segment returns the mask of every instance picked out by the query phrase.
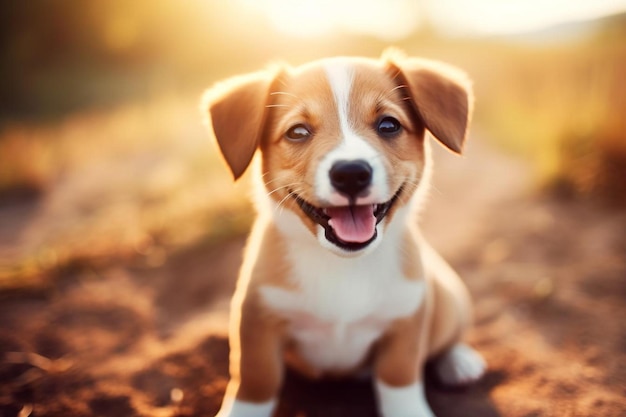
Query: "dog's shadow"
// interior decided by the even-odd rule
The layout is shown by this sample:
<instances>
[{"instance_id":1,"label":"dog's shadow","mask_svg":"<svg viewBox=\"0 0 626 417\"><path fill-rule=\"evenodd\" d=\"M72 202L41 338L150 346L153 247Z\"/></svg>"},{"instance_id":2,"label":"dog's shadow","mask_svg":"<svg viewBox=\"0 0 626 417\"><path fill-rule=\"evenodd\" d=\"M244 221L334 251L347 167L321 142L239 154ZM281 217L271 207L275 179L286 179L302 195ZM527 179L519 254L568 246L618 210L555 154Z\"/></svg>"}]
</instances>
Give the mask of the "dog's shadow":
<instances>
[{"instance_id":1,"label":"dog's shadow","mask_svg":"<svg viewBox=\"0 0 626 417\"><path fill-rule=\"evenodd\" d=\"M287 370L284 381L279 403L273 417L379 417L376 410L375 396L370 378L352 379L328 379L313 381L295 372ZM158 370L173 361L188 363L195 357L204 358L205 366L196 369L201 379L207 381L213 379L211 393L208 397L197 390L198 378L191 378L185 381L179 381L164 391L169 395L169 389L175 386L181 387L190 394L184 399L192 409L202 410L209 415L216 413L221 402L228 378L228 363L229 349L227 339L221 336L210 336L199 346L182 355L178 353L164 360L164 364L154 367ZM478 383L462 389L453 389L445 388L438 384L432 374L431 368L426 366L426 384L428 401L437 417L499 417L500 413L490 399L492 389L506 381L506 373L502 370L490 370ZM154 373L150 373L150 382L154 379Z\"/></svg>"},{"instance_id":2,"label":"dog's shadow","mask_svg":"<svg viewBox=\"0 0 626 417\"><path fill-rule=\"evenodd\" d=\"M287 371L284 386L279 405L274 417L343 417L348 416L371 417L378 417L372 385L370 379L354 380L332 380L312 381L293 372ZM435 414L439 417L499 417L499 413L489 397L490 391L504 379L504 374L497 372L489 372L479 383L463 389L447 389L442 387L431 378L427 378L427 394L428 400Z\"/></svg>"}]
</instances>

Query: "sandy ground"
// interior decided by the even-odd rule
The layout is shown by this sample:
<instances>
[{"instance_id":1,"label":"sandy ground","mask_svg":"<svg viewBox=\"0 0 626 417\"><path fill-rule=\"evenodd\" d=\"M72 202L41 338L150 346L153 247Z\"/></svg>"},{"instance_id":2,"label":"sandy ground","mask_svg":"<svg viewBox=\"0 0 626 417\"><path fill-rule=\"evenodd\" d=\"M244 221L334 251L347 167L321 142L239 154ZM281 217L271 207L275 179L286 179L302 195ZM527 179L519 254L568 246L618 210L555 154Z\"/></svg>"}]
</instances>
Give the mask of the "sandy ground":
<instances>
[{"instance_id":1,"label":"sandy ground","mask_svg":"<svg viewBox=\"0 0 626 417\"><path fill-rule=\"evenodd\" d=\"M464 159L436 151L437 168L431 200L421 220L426 234L467 282L476 302L476 324L467 339L483 353L490 366L482 382L464 390L447 390L428 380L427 395L438 417L626 416L626 213L585 203L561 201L529 193L527 168L475 140ZM127 261L96 265L80 265L57 272L52 286L0 292L0 417L57 416L212 416L218 409L226 383L228 345L225 335L229 297L232 292L245 238L239 235L219 243L202 244L175 252L160 267L140 256ZM368 382L336 381L311 382L289 373L277 415L283 417L375 416L372 390ZM28 213L33 207L5 207L1 210Z\"/></svg>"}]
</instances>

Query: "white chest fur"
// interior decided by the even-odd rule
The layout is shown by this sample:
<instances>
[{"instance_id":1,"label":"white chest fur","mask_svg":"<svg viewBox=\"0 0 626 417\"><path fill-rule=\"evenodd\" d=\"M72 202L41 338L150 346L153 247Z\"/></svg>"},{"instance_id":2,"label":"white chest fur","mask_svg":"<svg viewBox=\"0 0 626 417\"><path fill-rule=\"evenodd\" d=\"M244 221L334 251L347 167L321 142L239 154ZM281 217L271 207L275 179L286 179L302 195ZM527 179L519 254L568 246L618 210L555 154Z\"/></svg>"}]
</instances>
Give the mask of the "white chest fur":
<instances>
[{"instance_id":1,"label":"white chest fur","mask_svg":"<svg viewBox=\"0 0 626 417\"><path fill-rule=\"evenodd\" d=\"M317 245L308 246L305 251L298 251L297 244L290 248L292 270L290 278L297 289L291 290L268 285L259 288L268 307L282 315L288 320L290 335L296 342L300 355L319 371L348 369L358 365L364 358L373 342L381 336L392 320L410 315L419 307L423 298L425 286L423 280L408 280L403 276L398 248L383 243L373 252L365 256L353 258L342 258Z\"/></svg>"}]
</instances>

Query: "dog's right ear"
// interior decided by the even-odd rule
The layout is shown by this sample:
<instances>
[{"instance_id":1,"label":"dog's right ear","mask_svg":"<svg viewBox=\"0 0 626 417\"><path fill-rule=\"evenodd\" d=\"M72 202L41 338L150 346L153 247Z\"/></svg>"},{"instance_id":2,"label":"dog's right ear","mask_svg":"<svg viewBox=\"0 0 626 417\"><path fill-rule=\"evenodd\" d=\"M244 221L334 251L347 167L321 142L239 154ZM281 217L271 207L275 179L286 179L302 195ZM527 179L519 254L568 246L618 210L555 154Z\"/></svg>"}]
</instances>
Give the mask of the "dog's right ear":
<instances>
[{"instance_id":1,"label":"dog's right ear","mask_svg":"<svg viewBox=\"0 0 626 417\"><path fill-rule=\"evenodd\" d=\"M406 87L407 98L418 116L435 138L449 149L456 153L461 153L468 133L468 127L471 117L473 105L473 95L471 82L467 75L459 69L443 63L424 59L409 57L399 50L393 48L385 51L383 57L393 74L394 78L399 86Z\"/></svg>"},{"instance_id":2,"label":"dog's right ear","mask_svg":"<svg viewBox=\"0 0 626 417\"><path fill-rule=\"evenodd\" d=\"M216 85L210 89L204 94L202 103L203 111L207 111L209 121L222 154L232 173L235 180L243 174L250 163L259 145L263 133L266 116L266 105L268 100L270 88L275 77L273 72L268 70L241 76L237 76Z\"/></svg>"}]
</instances>

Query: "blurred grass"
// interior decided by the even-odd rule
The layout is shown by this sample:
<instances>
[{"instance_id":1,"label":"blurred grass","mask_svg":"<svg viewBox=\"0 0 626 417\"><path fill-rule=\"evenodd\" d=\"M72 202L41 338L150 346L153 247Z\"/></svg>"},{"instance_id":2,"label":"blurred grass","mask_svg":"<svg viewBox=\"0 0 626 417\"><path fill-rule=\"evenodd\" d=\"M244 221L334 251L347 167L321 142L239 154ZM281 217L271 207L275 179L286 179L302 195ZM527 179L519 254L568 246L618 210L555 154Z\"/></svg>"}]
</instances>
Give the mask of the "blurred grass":
<instances>
[{"instance_id":1,"label":"blurred grass","mask_svg":"<svg viewBox=\"0 0 626 417\"><path fill-rule=\"evenodd\" d=\"M379 40L350 35L303 40L288 39L248 10L233 10L230 2L191 1L185 8L166 0L157 0L147 7L118 0L89 2L44 0L0 6L0 44L4 52L0 74L0 277L0 288L46 285L49 276L74 265L96 265L121 259L137 261L147 266L160 266L171 252L203 241L218 244L222 239L246 233L252 219L246 182L233 185L204 128L197 103L203 88L228 75L254 70L277 57L296 64L324 56L344 54L378 56L386 44ZM588 198L624 206L626 195L622 190L626 172L626 19L624 15L599 23L594 36L561 42L542 43L508 39L452 39L439 37L428 28L397 44L411 54L443 60L466 69L474 80L476 95L475 129L493 143L532 162L538 187L573 198Z\"/></svg>"},{"instance_id":2,"label":"blurred grass","mask_svg":"<svg viewBox=\"0 0 626 417\"><path fill-rule=\"evenodd\" d=\"M626 106L626 42L600 36L586 42L572 45L509 49L498 54L500 61L497 70L482 76L490 80L482 86L477 86L480 95L477 110L477 121L489 132L489 137L501 146L532 161L535 168L536 180L539 186L564 196L576 198L590 198L614 204L622 205L626 203L626 197L622 191L623 182L626 177L626 119L623 112Z\"/></svg>"}]
</instances>

